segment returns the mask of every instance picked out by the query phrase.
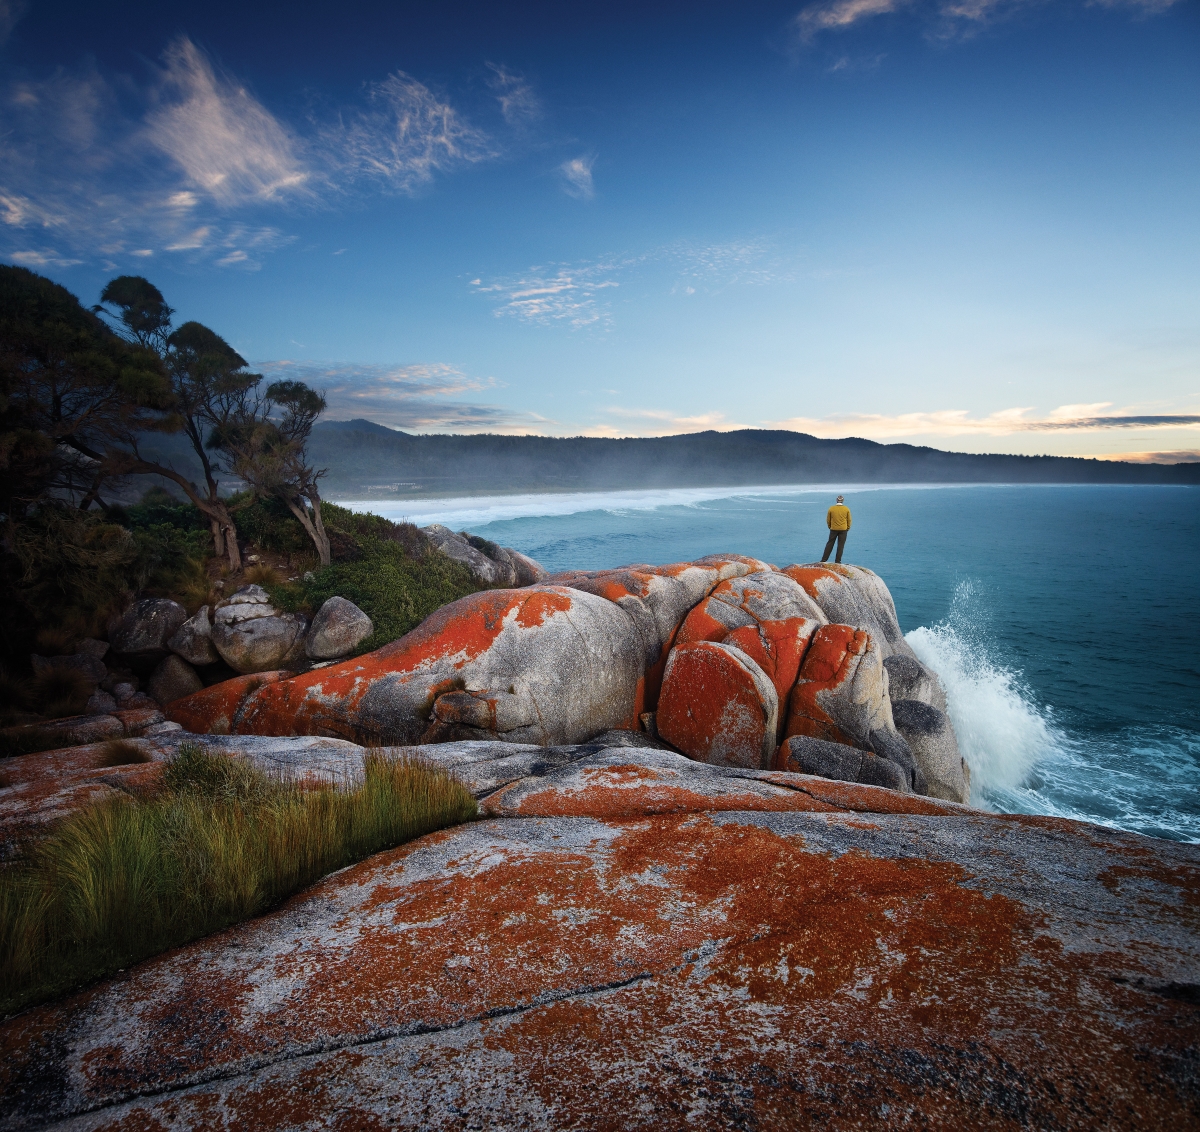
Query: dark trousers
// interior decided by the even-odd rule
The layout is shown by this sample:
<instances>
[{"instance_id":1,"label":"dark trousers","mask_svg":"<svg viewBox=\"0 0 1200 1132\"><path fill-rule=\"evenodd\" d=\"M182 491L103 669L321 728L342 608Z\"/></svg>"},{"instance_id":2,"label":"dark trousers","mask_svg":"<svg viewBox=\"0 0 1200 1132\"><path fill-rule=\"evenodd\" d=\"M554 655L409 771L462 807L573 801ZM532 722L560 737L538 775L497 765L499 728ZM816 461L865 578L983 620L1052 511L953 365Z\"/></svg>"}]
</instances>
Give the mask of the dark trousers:
<instances>
[{"instance_id":1,"label":"dark trousers","mask_svg":"<svg viewBox=\"0 0 1200 1132\"><path fill-rule=\"evenodd\" d=\"M837 551L835 561L837 563L841 563L846 540L848 534L848 530L830 530L828 538L821 561L823 562L827 561L836 541L837 545Z\"/></svg>"}]
</instances>

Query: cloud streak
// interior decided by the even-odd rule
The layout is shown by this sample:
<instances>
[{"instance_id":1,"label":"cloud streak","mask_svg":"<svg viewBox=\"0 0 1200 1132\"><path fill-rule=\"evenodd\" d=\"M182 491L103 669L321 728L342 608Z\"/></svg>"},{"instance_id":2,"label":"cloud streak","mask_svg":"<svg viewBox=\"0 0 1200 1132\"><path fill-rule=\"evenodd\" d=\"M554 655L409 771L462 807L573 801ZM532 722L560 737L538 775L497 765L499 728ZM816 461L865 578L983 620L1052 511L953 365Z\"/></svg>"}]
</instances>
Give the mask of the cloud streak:
<instances>
[{"instance_id":1,"label":"cloud streak","mask_svg":"<svg viewBox=\"0 0 1200 1132\"><path fill-rule=\"evenodd\" d=\"M634 282L671 292L691 295L701 291L712 293L731 286L766 285L791 281L796 275L778 253L771 239L760 238L716 243L677 242L641 252L576 263L533 266L521 274L489 280L473 279L469 286L495 304L495 315L541 325L567 324L574 329L611 324L613 315L611 303L617 288Z\"/></svg>"},{"instance_id":2,"label":"cloud streak","mask_svg":"<svg viewBox=\"0 0 1200 1132\"><path fill-rule=\"evenodd\" d=\"M1108 408L1107 402L1092 406L1062 406L1041 417L1031 417L1032 409L1019 407L1002 410L982 417L973 417L968 410L943 410L892 415L878 414L847 414L822 418L796 417L770 422L770 426L802 432L825 438L855 436L878 440L894 440L917 436L923 437L1004 436L1028 432L1048 433L1101 432L1115 430L1200 428L1200 414L1152 415L1121 413L1103 415L1093 410Z\"/></svg>"},{"instance_id":3,"label":"cloud streak","mask_svg":"<svg viewBox=\"0 0 1200 1132\"><path fill-rule=\"evenodd\" d=\"M466 119L448 100L403 71L364 86L362 103L296 126L277 118L240 80L220 70L192 40L182 36L168 47L148 86L119 81L123 97L94 67L0 87L0 240L11 259L46 266L97 258L113 270L123 257L162 253L243 269L259 266L262 256L290 239L274 225L250 225L236 218L249 209L327 206L362 192L417 193L441 174L498 157L503 147L489 134ZM498 68L502 112L514 119L532 114L537 100L525 79ZM123 107L139 99L142 111L131 114Z\"/></svg>"},{"instance_id":4,"label":"cloud streak","mask_svg":"<svg viewBox=\"0 0 1200 1132\"><path fill-rule=\"evenodd\" d=\"M800 43L809 44L825 33L840 33L881 16L910 11L925 27L927 38L939 41L969 38L988 26L1011 17L1020 11L1048 4L1048 0L894 0L817 0L801 9L791 20L791 29ZM1083 0L1084 6L1128 11L1140 16L1162 14L1183 0Z\"/></svg>"},{"instance_id":5,"label":"cloud streak","mask_svg":"<svg viewBox=\"0 0 1200 1132\"><path fill-rule=\"evenodd\" d=\"M278 360L256 363L267 378L300 380L324 392L328 403L327 420L362 419L408 431L435 432L499 432L520 434L540 431L555 422L536 414L457 399L458 395L493 389L497 384L493 379L476 379L445 363L433 363L396 366Z\"/></svg>"}]
</instances>

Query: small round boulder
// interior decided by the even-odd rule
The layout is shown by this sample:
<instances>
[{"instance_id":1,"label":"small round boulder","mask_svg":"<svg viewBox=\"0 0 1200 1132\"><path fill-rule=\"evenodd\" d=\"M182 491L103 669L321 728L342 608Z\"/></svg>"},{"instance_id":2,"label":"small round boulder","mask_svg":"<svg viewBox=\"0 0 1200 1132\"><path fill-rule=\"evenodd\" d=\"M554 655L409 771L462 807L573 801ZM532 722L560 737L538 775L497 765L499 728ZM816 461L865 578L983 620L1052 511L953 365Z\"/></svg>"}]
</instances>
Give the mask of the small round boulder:
<instances>
[{"instance_id":1,"label":"small round boulder","mask_svg":"<svg viewBox=\"0 0 1200 1132\"><path fill-rule=\"evenodd\" d=\"M148 687L149 693L159 704L164 705L200 690L204 685L192 666L177 655L170 655L157 666L150 679Z\"/></svg>"},{"instance_id":2,"label":"small round boulder","mask_svg":"<svg viewBox=\"0 0 1200 1132\"><path fill-rule=\"evenodd\" d=\"M306 641L305 650L308 657L313 660L329 660L347 655L372 634L374 630L373 622L360 608L345 598L335 596L328 599L316 614Z\"/></svg>"}]
</instances>

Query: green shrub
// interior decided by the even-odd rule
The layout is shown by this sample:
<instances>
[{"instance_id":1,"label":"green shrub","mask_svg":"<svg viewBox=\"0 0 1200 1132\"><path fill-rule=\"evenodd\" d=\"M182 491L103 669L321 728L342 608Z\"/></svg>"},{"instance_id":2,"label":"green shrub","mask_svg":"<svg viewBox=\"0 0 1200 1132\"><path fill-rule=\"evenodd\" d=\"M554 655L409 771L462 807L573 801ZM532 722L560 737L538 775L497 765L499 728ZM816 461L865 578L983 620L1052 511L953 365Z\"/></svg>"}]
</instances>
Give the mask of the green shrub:
<instances>
[{"instance_id":1,"label":"green shrub","mask_svg":"<svg viewBox=\"0 0 1200 1132\"><path fill-rule=\"evenodd\" d=\"M407 633L439 607L483 588L465 566L437 553L413 559L397 542L368 539L363 544L363 556L359 561L338 563L313 571L313 579L271 589L272 600L282 608L313 613L331 596L341 596L359 606L374 622L374 633L355 650L358 654L380 647Z\"/></svg>"},{"instance_id":2,"label":"green shrub","mask_svg":"<svg viewBox=\"0 0 1200 1132\"><path fill-rule=\"evenodd\" d=\"M119 797L95 804L67 819L24 859L0 874L0 1014L10 1012L263 912L325 874L425 833L473 818L478 810L472 796L450 776L409 761L368 757L363 784L351 789L305 789L270 778L245 761L185 746L164 769L162 790L151 797Z\"/></svg>"}]
</instances>

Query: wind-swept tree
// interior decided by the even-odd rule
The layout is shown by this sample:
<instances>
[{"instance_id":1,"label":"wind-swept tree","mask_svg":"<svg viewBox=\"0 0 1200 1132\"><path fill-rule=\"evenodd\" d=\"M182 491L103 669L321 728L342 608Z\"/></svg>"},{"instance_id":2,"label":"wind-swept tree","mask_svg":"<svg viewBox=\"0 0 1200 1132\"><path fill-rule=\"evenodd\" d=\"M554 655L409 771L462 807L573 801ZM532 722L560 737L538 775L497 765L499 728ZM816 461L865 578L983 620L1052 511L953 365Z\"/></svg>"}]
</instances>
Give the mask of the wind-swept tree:
<instances>
[{"instance_id":1,"label":"wind-swept tree","mask_svg":"<svg viewBox=\"0 0 1200 1132\"><path fill-rule=\"evenodd\" d=\"M261 392L256 385L228 385L223 420L215 421L207 443L224 454L229 471L246 481L258 495L281 498L312 539L322 566L331 564L330 542L323 523L318 481L326 473L308 464L307 445L314 424L327 405L322 394L297 381L277 381Z\"/></svg>"},{"instance_id":2,"label":"wind-swept tree","mask_svg":"<svg viewBox=\"0 0 1200 1132\"><path fill-rule=\"evenodd\" d=\"M21 267L0 266L0 510L14 518L50 499L80 499L84 511L99 498L112 454L132 435L148 431L173 431L178 425L171 386L160 357L137 340L122 340L63 287Z\"/></svg>"},{"instance_id":3,"label":"wind-swept tree","mask_svg":"<svg viewBox=\"0 0 1200 1132\"><path fill-rule=\"evenodd\" d=\"M238 391L253 389L262 378L246 371L246 361L219 335L194 320L171 331L172 311L158 289L141 276L121 276L107 283L96 310L115 318L126 337L157 353L169 375L177 418L199 461L205 481L201 487L176 468L144 457L139 450L139 436L129 434L123 452L114 454L107 465L113 474L158 474L174 482L210 521L216 554L226 556L232 570L242 567L233 513L220 494L220 483L207 440L211 430L227 422L228 414L241 404ZM105 309L104 303L116 310L115 315Z\"/></svg>"}]
</instances>

